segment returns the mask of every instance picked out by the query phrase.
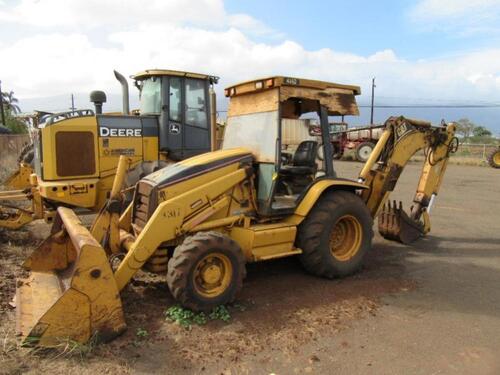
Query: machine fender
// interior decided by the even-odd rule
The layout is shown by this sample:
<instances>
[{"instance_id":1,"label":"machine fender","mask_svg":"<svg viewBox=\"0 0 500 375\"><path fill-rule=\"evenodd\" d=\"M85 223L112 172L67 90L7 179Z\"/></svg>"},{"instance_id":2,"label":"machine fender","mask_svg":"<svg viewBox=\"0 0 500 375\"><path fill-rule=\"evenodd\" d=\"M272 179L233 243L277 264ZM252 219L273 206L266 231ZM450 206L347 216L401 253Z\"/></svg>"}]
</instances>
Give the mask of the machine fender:
<instances>
[{"instance_id":1,"label":"machine fender","mask_svg":"<svg viewBox=\"0 0 500 375\"><path fill-rule=\"evenodd\" d=\"M322 180L319 180L310 187L299 204L290 220L297 225L305 218L311 209L321 196L328 191L332 191L339 190L355 192L356 190L369 188L366 185L353 181L345 179L326 179Z\"/></svg>"}]
</instances>

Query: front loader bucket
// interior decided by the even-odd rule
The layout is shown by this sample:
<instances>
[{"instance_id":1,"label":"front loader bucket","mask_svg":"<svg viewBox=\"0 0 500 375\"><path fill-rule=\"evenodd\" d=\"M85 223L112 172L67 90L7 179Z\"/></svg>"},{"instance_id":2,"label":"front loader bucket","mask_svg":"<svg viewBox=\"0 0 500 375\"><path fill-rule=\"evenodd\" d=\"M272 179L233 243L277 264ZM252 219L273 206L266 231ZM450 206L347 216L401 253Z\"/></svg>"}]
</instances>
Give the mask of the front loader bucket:
<instances>
[{"instance_id":1,"label":"front loader bucket","mask_svg":"<svg viewBox=\"0 0 500 375\"><path fill-rule=\"evenodd\" d=\"M410 218L403 209L400 201L398 206L395 201L391 204L390 200L387 205L384 205L383 209L378 218L379 233L386 239L400 242L404 244L410 244L425 234L423 224Z\"/></svg>"},{"instance_id":2,"label":"front loader bucket","mask_svg":"<svg viewBox=\"0 0 500 375\"><path fill-rule=\"evenodd\" d=\"M17 229L34 220L34 213L30 210L9 204L14 201L25 203L30 201L29 193L23 190L13 190L11 191L0 191L0 228Z\"/></svg>"},{"instance_id":3,"label":"front loader bucket","mask_svg":"<svg viewBox=\"0 0 500 375\"><path fill-rule=\"evenodd\" d=\"M33 169L29 165L25 164L21 164L19 169L11 174L3 183L4 186L13 189L20 189L20 190L28 188L31 186L30 181L30 176L33 172Z\"/></svg>"},{"instance_id":4,"label":"front loader bucket","mask_svg":"<svg viewBox=\"0 0 500 375\"><path fill-rule=\"evenodd\" d=\"M2 206L0 203L0 228L5 228L14 230L18 229L34 220L32 212L21 208L10 207Z\"/></svg>"},{"instance_id":5,"label":"front loader bucket","mask_svg":"<svg viewBox=\"0 0 500 375\"><path fill-rule=\"evenodd\" d=\"M24 266L32 272L27 279L19 280L16 292L17 331L22 337L24 343L50 347L57 346L69 340L84 343L94 337L104 341L109 340L123 332L126 327L119 292L105 251L86 229L72 210L59 206L51 235L26 261Z\"/></svg>"}]
</instances>

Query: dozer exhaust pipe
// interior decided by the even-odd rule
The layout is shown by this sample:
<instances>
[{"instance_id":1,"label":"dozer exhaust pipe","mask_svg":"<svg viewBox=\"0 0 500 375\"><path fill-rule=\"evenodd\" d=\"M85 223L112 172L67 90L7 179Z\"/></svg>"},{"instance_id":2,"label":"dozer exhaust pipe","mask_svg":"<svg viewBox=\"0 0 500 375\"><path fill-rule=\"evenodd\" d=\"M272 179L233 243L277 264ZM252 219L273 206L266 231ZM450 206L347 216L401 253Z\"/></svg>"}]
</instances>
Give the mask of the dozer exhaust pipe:
<instances>
[{"instance_id":1,"label":"dozer exhaust pipe","mask_svg":"<svg viewBox=\"0 0 500 375\"><path fill-rule=\"evenodd\" d=\"M216 94L212 84L209 91L210 97L210 115L211 137L211 151L216 151L217 149L217 140L218 142L217 135L217 119Z\"/></svg>"},{"instance_id":2,"label":"dozer exhaust pipe","mask_svg":"<svg viewBox=\"0 0 500 375\"><path fill-rule=\"evenodd\" d=\"M123 114L129 115L128 114L130 113L129 100L129 88L128 83L125 77L121 74L115 70L114 69L114 74L116 78L120 83L122 88L122 108Z\"/></svg>"}]
</instances>

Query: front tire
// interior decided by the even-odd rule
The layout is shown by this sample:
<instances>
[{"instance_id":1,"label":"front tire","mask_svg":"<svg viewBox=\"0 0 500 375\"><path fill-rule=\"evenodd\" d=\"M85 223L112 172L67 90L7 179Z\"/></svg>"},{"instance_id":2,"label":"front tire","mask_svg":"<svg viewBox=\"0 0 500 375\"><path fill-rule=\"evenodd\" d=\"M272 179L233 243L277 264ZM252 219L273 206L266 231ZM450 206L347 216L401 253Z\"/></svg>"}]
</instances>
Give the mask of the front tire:
<instances>
[{"instance_id":1,"label":"front tire","mask_svg":"<svg viewBox=\"0 0 500 375\"><path fill-rule=\"evenodd\" d=\"M351 274L359 270L363 264L366 254L370 250L373 234L373 221L368 209L362 200L355 194L345 191L334 191L321 197L298 228L298 247L302 249L300 260L305 269L310 273L319 276L328 278L343 277Z\"/></svg>"},{"instance_id":2,"label":"front tire","mask_svg":"<svg viewBox=\"0 0 500 375\"><path fill-rule=\"evenodd\" d=\"M176 248L172 258L168 264L167 282L170 290L175 299L184 307L197 311L209 311L217 306L232 302L242 287L243 280L246 275L244 255L237 243L227 236L217 232L200 232L191 237L186 238L183 243Z\"/></svg>"}]
</instances>

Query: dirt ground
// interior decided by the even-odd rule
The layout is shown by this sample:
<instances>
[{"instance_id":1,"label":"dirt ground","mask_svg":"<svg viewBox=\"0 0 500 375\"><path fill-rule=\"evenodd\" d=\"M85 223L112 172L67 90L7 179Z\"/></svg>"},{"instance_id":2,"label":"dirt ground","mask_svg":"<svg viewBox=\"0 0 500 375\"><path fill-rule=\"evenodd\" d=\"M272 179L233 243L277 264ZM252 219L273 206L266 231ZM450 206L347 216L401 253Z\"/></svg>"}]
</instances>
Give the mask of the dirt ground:
<instances>
[{"instance_id":1,"label":"dirt ground","mask_svg":"<svg viewBox=\"0 0 500 375\"><path fill-rule=\"evenodd\" d=\"M165 319L165 310L174 304L162 277L136 281L122 293L128 329L125 334L110 343L45 352L19 348L14 332L14 311L8 304L13 295L21 261L47 233L48 228L42 223L32 224L26 231L0 234L0 373L85 373L252 374L333 374L500 374L500 184L500 171L488 168L450 165L441 193L431 214L432 234L409 247L387 241L375 234L373 250L360 273L346 279L330 281L307 275L294 258L249 265L247 278L236 305L228 307L232 318L229 322L211 321L201 326L195 325L189 330ZM410 165L403 174L393 197L410 203L418 179L419 165ZM355 177L362 165L352 162L337 162L337 173L343 177Z\"/></svg>"}]
</instances>

